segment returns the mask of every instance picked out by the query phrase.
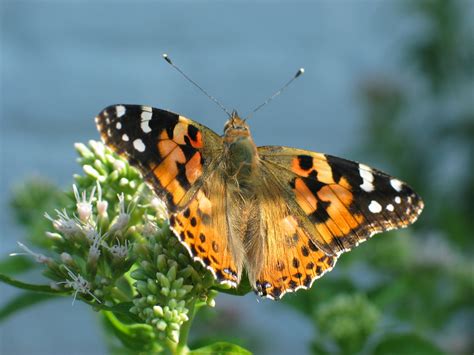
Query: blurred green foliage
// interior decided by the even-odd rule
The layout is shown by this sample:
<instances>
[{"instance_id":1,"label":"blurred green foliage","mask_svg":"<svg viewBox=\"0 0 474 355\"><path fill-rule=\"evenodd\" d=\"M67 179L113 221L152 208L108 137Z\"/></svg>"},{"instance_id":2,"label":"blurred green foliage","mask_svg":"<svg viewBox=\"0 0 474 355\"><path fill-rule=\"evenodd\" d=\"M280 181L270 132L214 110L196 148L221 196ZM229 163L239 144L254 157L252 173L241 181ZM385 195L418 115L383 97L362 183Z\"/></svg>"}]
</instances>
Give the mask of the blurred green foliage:
<instances>
[{"instance_id":1,"label":"blurred green foliage","mask_svg":"<svg viewBox=\"0 0 474 355\"><path fill-rule=\"evenodd\" d=\"M405 83L399 78L369 79L362 85L360 94L367 114L364 129L366 134L359 150L360 154L385 167L392 173L409 182L424 199L426 207L418 222L406 230L388 233L382 237L378 236L361 247L342 257L335 271L329 276L317 282L309 293L289 297L285 303L299 310L304 316L312 315L315 327L312 348L314 354L348 354L359 353L382 354L457 354L472 353L474 349L474 263L471 256L473 251L474 209L474 38L469 31L469 20L463 10L466 4L461 1L429 0L408 2L402 10L409 16L422 17L426 27L423 34L411 43L406 43L403 67L412 69L411 82Z\"/></svg>"},{"instance_id":2,"label":"blurred green foliage","mask_svg":"<svg viewBox=\"0 0 474 355\"><path fill-rule=\"evenodd\" d=\"M315 324L320 331L322 337L333 340L341 346L340 350L345 353L354 353L360 350L364 345L369 335L373 333L376 327L380 317L378 309L362 295L358 294L347 295L345 294L340 294L331 299L315 306L314 315ZM313 349L318 353L325 352L325 348L321 348L321 342L315 341Z\"/></svg>"}]
</instances>

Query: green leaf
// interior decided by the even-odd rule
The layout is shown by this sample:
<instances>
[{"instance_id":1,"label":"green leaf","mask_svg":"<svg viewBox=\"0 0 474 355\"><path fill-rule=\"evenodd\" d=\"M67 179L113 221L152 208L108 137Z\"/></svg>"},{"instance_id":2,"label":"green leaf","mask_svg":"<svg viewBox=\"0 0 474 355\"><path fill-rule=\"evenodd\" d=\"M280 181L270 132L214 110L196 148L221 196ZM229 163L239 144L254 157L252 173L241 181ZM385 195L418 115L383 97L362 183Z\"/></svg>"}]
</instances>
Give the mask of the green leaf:
<instances>
[{"instance_id":1,"label":"green leaf","mask_svg":"<svg viewBox=\"0 0 474 355\"><path fill-rule=\"evenodd\" d=\"M118 304L111 307L102 306L95 303L93 305L94 307L98 307L103 310L113 312L116 317L123 323L140 323L143 321L138 316L134 314L129 311L132 306L133 306L133 302L123 302Z\"/></svg>"},{"instance_id":2,"label":"green leaf","mask_svg":"<svg viewBox=\"0 0 474 355\"><path fill-rule=\"evenodd\" d=\"M65 295L70 294L64 291L52 289L49 285L37 285L25 283L11 278L3 274L0 274L0 281L15 287L26 290L44 293L55 295Z\"/></svg>"},{"instance_id":3,"label":"green leaf","mask_svg":"<svg viewBox=\"0 0 474 355\"><path fill-rule=\"evenodd\" d=\"M37 285L25 283L11 278L6 275L0 274L0 281L15 287L22 289L39 293L60 296L69 296L71 292L59 290L54 290L48 285ZM90 305L96 309L104 311L112 312L119 315L128 321L139 322L140 320L137 316L129 312L129 309L133 306L133 302L124 302L111 307L109 307L94 301L90 301L83 299L78 294L78 299Z\"/></svg>"},{"instance_id":4,"label":"green leaf","mask_svg":"<svg viewBox=\"0 0 474 355\"><path fill-rule=\"evenodd\" d=\"M0 322L6 320L7 318L15 313L25 309L42 302L50 300L56 297L56 296L50 294L31 292L25 292L15 297L0 309Z\"/></svg>"},{"instance_id":5,"label":"green leaf","mask_svg":"<svg viewBox=\"0 0 474 355\"><path fill-rule=\"evenodd\" d=\"M197 349L190 351L189 354L196 355L207 355L211 354L216 355L228 355L235 354L248 355L253 353L237 345L225 342L218 342L213 344Z\"/></svg>"},{"instance_id":6,"label":"green leaf","mask_svg":"<svg viewBox=\"0 0 474 355\"><path fill-rule=\"evenodd\" d=\"M372 355L398 354L411 355L443 355L444 353L437 346L425 339L415 334L392 334L385 337L375 348Z\"/></svg>"},{"instance_id":7,"label":"green leaf","mask_svg":"<svg viewBox=\"0 0 474 355\"><path fill-rule=\"evenodd\" d=\"M149 325L143 324L126 325L119 321L117 317L112 312L104 311L103 316L104 326L120 340L123 345L137 353L145 351L146 352L158 352L163 349L157 342L153 328Z\"/></svg>"},{"instance_id":8,"label":"green leaf","mask_svg":"<svg viewBox=\"0 0 474 355\"><path fill-rule=\"evenodd\" d=\"M8 257L0 261L0 273L5 274L19 274L30 270L35 267L36 263L32 262L29 258L22 256L17 256L13 257Z\"/></svg>"}]
</instances>

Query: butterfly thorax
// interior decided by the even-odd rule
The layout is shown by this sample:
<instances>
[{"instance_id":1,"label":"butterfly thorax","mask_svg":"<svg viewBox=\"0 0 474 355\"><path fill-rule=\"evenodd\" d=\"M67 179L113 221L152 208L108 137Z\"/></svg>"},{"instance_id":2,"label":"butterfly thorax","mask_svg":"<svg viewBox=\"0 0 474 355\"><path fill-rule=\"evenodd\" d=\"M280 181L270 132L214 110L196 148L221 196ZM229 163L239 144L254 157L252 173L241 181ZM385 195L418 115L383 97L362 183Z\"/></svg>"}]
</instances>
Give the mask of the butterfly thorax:
<instances>
[{"instance_id":1,"label":"butterfly thorax","mask_svg":"<svg viewBox=\"0 0 474 355\"><path fill-rule=\"evenodd\" d=\"M225 123L223 140L225 148L226 162L226 172L229 178L236 179L240 185L247 185L255 175L257 171L257 167L259 160L256 146L251 136L249 128L245 121L239 117L237 113L233 111L231 118Z\"/></svg>"}]
</instances>

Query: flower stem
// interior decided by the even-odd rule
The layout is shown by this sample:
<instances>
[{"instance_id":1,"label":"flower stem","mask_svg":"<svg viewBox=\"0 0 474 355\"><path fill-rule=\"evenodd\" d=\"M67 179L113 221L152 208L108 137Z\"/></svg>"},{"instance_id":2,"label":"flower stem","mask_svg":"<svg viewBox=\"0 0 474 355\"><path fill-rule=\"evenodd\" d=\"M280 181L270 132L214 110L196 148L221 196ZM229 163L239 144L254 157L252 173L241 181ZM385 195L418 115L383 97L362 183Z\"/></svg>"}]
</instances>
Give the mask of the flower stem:
<instances>
[{"instance_id":1,"label":"flower stem","mask_svg":"<svg viewBox=\"0 0 474 355\"><path fill-rule=\"evenodd\" d=\"M194 301L188 306L189 312L189 320L184 323L181 327L180 332L179 342L174 350L174 355L184 355L188 353L189 351L187 344L189 332L195 315L197 312L197 307L195 307L195 301Z\"/></svg>"}]
</instances>

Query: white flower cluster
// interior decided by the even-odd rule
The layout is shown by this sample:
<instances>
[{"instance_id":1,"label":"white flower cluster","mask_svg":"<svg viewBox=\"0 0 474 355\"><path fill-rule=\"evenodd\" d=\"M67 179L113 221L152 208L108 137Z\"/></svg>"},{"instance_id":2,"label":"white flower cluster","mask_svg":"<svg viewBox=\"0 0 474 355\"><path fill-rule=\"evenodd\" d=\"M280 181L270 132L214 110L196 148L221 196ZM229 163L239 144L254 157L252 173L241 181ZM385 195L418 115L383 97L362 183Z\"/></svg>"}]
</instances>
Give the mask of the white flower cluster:
<instances>
[{"instance_id":1,"label":"white flower cluster","mask_svg":"<svg viewBox=\"0 0 474 355\"><path fill-rule=\"evenodd\" d=\"M193 262L187 251L169 229L166 222L168 215L164 204L150 193L138 172L100 143L91 141L88 145L76 144L84 174L75 176L75 182L69 195L70 203L55 210L54 214L43 214L55 230L46 232L51 248L48 256L35 252L23 244L19 243L23 255L27 254L46 266L45 275L54 281L50 284L51 289L69 291L78 299L108 307L133 304L129 311L151 327L159 339L167 339L172 342L178 342L181 327L189 320L196 302L213 305L216 292L210 289L214 284L213 276L200 265Z\"/></svg>"}]
</instances>

